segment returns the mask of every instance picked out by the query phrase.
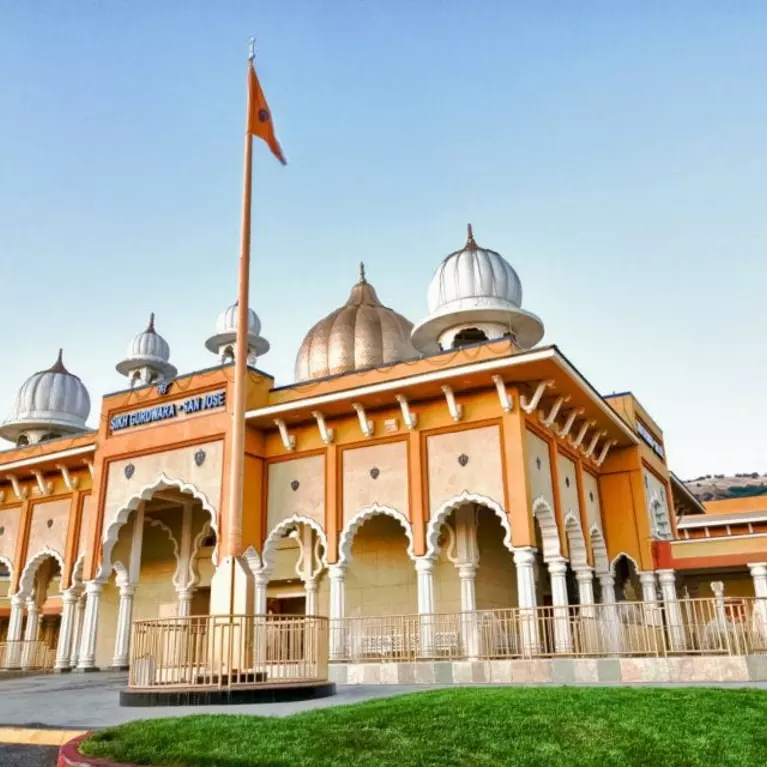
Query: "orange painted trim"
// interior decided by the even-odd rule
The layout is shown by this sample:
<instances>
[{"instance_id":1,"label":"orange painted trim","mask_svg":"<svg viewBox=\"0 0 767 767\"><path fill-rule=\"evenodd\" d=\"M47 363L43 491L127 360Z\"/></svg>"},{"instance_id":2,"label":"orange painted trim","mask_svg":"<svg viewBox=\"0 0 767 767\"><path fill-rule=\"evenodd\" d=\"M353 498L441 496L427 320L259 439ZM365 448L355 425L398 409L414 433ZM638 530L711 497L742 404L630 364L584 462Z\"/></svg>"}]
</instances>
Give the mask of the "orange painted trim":
<instances>
[{"instance_id":1,"label":"orange painted trim","mask_svg":"<svg viewBox=\"0 0 767 767\"><path fill-rule=\"evenodd\" d=\"M316 448L299 453L297 452L291 452L281 455L265 457L263 459L266 466L273 464L313 457L326 454L326 448Z\"/></svg>"},{"instance_id":2,"label":"orange painted trim","mask_svg":"<svg viewBox=\"0 0 767 767\"><path fill-rule=\"evenodd\" d=\"M335 564L338 560L339 531L339 511L342 507L342 484L340 480L340 463L338 455L338 447L332 444L327 447L325 463L325 528L328 545L327 558L328 563Z\"/></svg>"},{"instance_id":3,"label":"orange painted trim","mask_svg":"<svg viewBox=\"0 0 767 767\"><path fill-rule=\"evenodd\" d=\"M548 449L554 506L554 513L557 525L557 529L560 545L560 550L564 552L569 556L569 543L565 534L564 516L564 512L562 508L559 473L558 460L558 454L556 442L552 440L548 444Z\"/></svg>"},{"instance_id":4,"label":"orange painted trim","mask_svg":"<svg viewBox=\"0 0 767 767\"><path fill-rule=\"evenodd\" d=\"M581 461L576 459L574 462L575 467L576 485L579 508L579 518L586 546L588 565L594 567L594 560L591 545L591 533L588 522L588 516L586 504L584 481L583 478L584 470ZM601 517L601 499L599 505ZM596 483L598 491L598 480ZM600 518L600 525L602 521Z\"/></svg>"},{"instance_id":5,"label":"orange painted trim","mask_svg":"<svg viewBox=\"0 0 767 767\"><path fill-rule=\"evenodd\" d=\"M79 540L79 534L81 519L82 491L78 490L73 491L69 510L66 540L64 554L64 569L61 575L61 589L62 591L71 586L71 577L77 555L77 547Z\"/></svg>"},{"instance_id":6,"label":"orange painted trim","mask_svg":"<svg viewBox=\"0 0 767 767\"><path fill-rule=\"evenodd\" d=\"M504 476L507 499L506 509L512 531L512 542L513 546L536 546L536 538L533 518L531 512L531 498L528 471L527 438L526 424L519 408L515 407L513 411L502 416L501 427L501 443L503 447L503 455L502 472ZM510 392L515 402L519 401L519 390L514 386Z\"/></svg>"},{"instance_id":7,"label":"orange painted trim","mask_svg":"<svg viewBox=\"0 0 767 767\"><path fill-rule=\"evenodd\" d=\"M428 483L428 474L423 473L425 469L424 460L426 447L425 438L422 434L416 431L411 431L408 436L407 449L409 512L414 541L413 551L416 556L423 556L426 551L425 533L428 513L428 498L425 493Z\"/></svg>"},{"instance_id":8,"label":"orange painted trim","mask_svg":"<svg viewBox=\"0 0 767 767\"><path fill-rule=\"evenodd\" d=\"M18 534L14 559L14 567L11 577L11 581L8 593L12 595L18 591L20 578L26 563L27 550L31 523L33 504L29 499L25 499L22 503L19 521Z\"/></svg>"}]
</instances>

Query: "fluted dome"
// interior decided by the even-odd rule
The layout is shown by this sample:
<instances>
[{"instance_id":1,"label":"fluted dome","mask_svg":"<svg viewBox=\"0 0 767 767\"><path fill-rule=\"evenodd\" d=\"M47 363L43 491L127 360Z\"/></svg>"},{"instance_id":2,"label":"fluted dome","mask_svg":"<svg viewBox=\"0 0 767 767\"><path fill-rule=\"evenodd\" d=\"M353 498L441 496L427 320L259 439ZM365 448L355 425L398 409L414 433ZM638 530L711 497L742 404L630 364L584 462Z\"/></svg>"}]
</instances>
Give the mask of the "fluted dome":
<instances>
[{"instance_id":1,"label":"fluted dome","mask_svg":"<svg viewBox=\"0 0 767 767\"><path fill-rule=\"evenodd\" d=\"M348 301L314 325L304 338L296 359L295 376L299 381L388 364L418 356L410 341L412 325L405 317L382 305L373 287L365 278L364 265L360 264L360 280L353 286Z\"/></svg>"},{"instance_id":2,"label":"fluted dome","mask_svg":"<svg viewBox=\"0 0 767 767\"><path fill-rule=\"evenodd\" d=\"M170 347L166 340L155 329L155 316L152 312L147 328L143 331L134 336L127 349L126 358L117 364L116 368L119 373L129 377L145 369L154 373L158 377L167 379L175 377L177 370L169 361L170 357ZM142 377L148 379L148 375Z\"/></svg>"},{"instance_id":3,"label":"fluted dome","mask_svg":"<svg viewBox=\"0 0 767 767\"><path fill-rule=\"evenodd\" d=\"M219 355L223 361L232 360L236 349L236 344L239 302L235 302L219 314L216 323L216 333L205 341L206 348L210 351ZM248 307L248 345L249 349L248 362L253 363L261 356L267 353L270 348L269 342L261 336L261 322L255 311Z\"/></svg>"},{"instance_id":4,"label":"fluted dome","mask_svg":"<svg viewBox=\"0 0 767 767\"><path fill-rule=\"evenodd\" d=\"M429 316L413 330L412 344L423 353L429 353L453 345L457 334L464 330L471 339L479 340L507 336L513 337L521 348L529 348L539 342L543 335L543 324L535 315L522 309L522 284L515 270L498 252L477 246L470 224L467 241L463 248L448 255L438 267L428 289Z\"/></svg>"},{"instance_id":5,"label":"fluted dome","mask_svg":"<svg viewBox=\"0 0 767 767\"><path fill-rule=\"evenodd\" d=\"M64 368L61 349L57 359L51 368L36 373L26 380L19 390L12 413L0 427L0 436L15 442L22 434L30 432L39 432L38 438L28 441L37 441L45 436L75 433L86 430L86 421L90 413L91 402L88 392L80 378L72 374Z\"/></svg>"}]
</instances>

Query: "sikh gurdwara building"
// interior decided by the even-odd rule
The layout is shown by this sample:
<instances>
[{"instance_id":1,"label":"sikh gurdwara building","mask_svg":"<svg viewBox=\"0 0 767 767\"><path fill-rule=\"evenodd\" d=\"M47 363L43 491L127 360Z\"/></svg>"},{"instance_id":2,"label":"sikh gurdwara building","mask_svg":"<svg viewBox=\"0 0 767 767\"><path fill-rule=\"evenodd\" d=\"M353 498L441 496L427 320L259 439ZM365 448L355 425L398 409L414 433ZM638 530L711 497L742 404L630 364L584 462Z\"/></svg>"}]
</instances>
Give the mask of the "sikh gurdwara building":
<instances>
[{"instance_id":1,"label":"sikh gurdwara building","mask_svg":"<svg viewBox=\"0 0 767 767\"><path fill-rule=\"evenodd\" d=\"M489 616L483 627L525 608L541 617L521 639L502 632L509 658L519 640L532 655L585 652L576 620L606 605L626 645L632 605L654 605L671 631L671 650L686 650L684 604L702 597L731 605L734 599L767 596L767 512L708 513L667 467L662 429L631 393L601 396L556 346L543 344L544 323L522 305L522 284L514 268L497 252L478 246L469 227L467 243L440 263L428 289L428 315L416 325L383 304L362 270L345 303L312 326L297 353L294 384L279 386L258 367L269 348L256 313L250 312L243 506L238 515L228 515L227 478L231 449L236 304L223 311L205 347L217 357L210 368L179 375L154 319L134 337L116 370L127 378L125 389L104 397L95 413L86 386L51 349L52 365L25 380L0 434L10 445L0 456L0 555L7 592L0 622L3 642L41 643L58 670L126 667L130 661L131 624L137 620L222 613L323 615L349 630L330 637L331 661L384 660L401 649L406 616L444 616L446 629L431 629L431 654L449 658L487 656L486 633L474 620L467 633L465 615Z\"/></svg>"}]
</instances>

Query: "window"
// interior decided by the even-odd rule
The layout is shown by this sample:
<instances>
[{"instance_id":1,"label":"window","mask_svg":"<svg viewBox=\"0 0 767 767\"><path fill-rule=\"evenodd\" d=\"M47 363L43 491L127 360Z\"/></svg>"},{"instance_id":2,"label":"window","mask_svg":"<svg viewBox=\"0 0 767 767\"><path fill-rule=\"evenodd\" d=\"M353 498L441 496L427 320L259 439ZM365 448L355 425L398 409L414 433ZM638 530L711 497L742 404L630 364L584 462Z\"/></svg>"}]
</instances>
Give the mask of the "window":
<instances>
[{"instance_id":1,"label":"window","mask_svg":"<svg viewBox=\"0 0 767 767\"><path fill-rule=\"evenodd\" d=\"M21 447L29 445L29 440L27 436L23 434L17 438L17 442L16 443L17 447Z\"/></svg>"},{"instance_id":2,"label":"window","mask_svg":"<svg viewBox=\"0 0 767 767\"><path fill-rule=\"evenodd\" d=\"M467 328L458 332L453 339L452 348L459 348L466 345L487 341L488 338L485 332L476 328Z\"/></svg>"},{"instance_id":3,"label":"window","mask_svg":"<svg viewBox=\"0 0 767 767\"><path fill-rule=\"evenodd\" d=\"M51 440L60 438L61 435L56 433L46 433L41 437L40 442L43 442Z\"/></svg>"}]
</instances>

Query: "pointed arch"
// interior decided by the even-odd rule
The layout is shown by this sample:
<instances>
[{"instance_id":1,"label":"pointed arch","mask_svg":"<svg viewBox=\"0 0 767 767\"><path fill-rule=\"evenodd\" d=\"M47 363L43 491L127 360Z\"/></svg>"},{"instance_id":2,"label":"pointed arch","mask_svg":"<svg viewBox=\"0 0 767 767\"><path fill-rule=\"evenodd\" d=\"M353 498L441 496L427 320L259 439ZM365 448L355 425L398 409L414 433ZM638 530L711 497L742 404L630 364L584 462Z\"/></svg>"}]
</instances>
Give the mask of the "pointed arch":
<instances>
[{"instance_id":1,"label":"pointed arch","mask_svg":"<svg viewBox=\"0 0 767 767\"><path fill-rule=\"evenodd\" d=\"M540 496L533 501L532 508L533 517L537 520L541 531L542 540L543 556L544 561L548 562L561 557L561 547L557 523L553 510L549 504L543 496Z\"/></svg>"},{"instance_id":2,"label":"pointed arch","mask_svg":"<svg viewBox=\"0 0 767 767\"><path fill-rule=\"evenodd\" d=\"M302 515L294 514L280 521L271 531L265 540L261 556L262 568L270 572L275 564L272 557L276 543L286 529L301 524L305 524L314 530L317 534L323 546L324 551L321 560L323 567L327 567L327 560L326 560L328 548L327 537L321 525L311 518Z\"/></svg>"},{"instance_id":3,"label":"pointed arch","mask_svg":"<svg viewBox=\"0 0 767 767\"><path fill-rule=\"evenodd\" d=\"M565 532L567 536L569 551L571 568L574 570L583 570L588 568L588 554L585 539L579 518L572 510L568 510L565 516Z\"/></svg>"},{"instance_id":4,"label":"pointed arch","mask_svg":"<svg viewBox=\"0 0 767 767\"><path fill-rule=\"evenodd\" d=\"M632 556L625 552L621 551L613 558L609 565L609 571L614 577L616 574L616 566L619 561L622 557L626 559L629 563L633 565L636 573L640 572L640 568L636 560Z\"/></svg>"},{"instance_id":5,"label":"pointed arch","mask_svg":"<svg viewBox=\"0 0 767 767\"><path fill-rule=\"evenodd\" d=\"M170 477L163 472L156 480L143 486L120 510L111 521L102 537L102 560L95 580L104 583L108 579L112 568L111 553L117 541L120 529L140 502L150 500L155 493L166 489L176 489L183 493L190 495L200 502L203 508L210 516L210 526L216 535L216 547L213 553L213 563L217 563L219 535L217 512L205 494L195 486L180 479Z\"/></svg>"},{"instance_id":6,"label":"pointed arch","mask_svg":"<svg viewBox=\"0 0 767 767\"><path fill-rule=\"evenodd\" d=\"M361 511L346 524L339 537L339 553L338 564L349 564L353 539L359 528L369 519L378 515L385 515L394 518L403 527L408 540L407 554L411 559L415 559L412 529L409 521L403 513L391 507L379 505L375 503Z\"/></svg>"},{"instance_id":7,"label":"pointed arch","mask_svg":"<svg viewBox=\"0 0 767 767\"><path fill-rule=\"evenodd\" d=\"M450 513L459 507L471 503L485 507L493 511L499 519L504 530L503 544L511 553L515 552L512 543L512 531L508 516L503 506L491 498L483 495L463 491L462 493L444 502L431 517L427 526L426 538L427 556L437 556L439 549L439 539L441 528Z\"/></svg>"},{"instance_id":8,"label":"pointed arch","mask_svg":"<svg viewBox=\"0 0 767 767\"><path fill-rule=\"evenodd\" d=\"M39 567L46 558L54 558L58 563L63 574L64 570L64 558L58 551L46 545L30 559L26 563L21 575L17 595L25 599L31 597L34 584L34 580Z\"/></svg>"},{"instance_id":9,"label":"pointed arch","mask_svg":"<svg viewBox=\"0 0 767 767\"><path fill-rule=\"evenodd\" d=\"M595 572L598 576L611 574L611 570L605 542L602 532L595 524L591 529L590 534L590 540Z\"/></svg>"},{"instance_id":10,"label":"pointed arch","mask_svg":"<svg viewBox=\"0 0 767 767\"><path fill-rule=\"evenodd\" d=\"M4 565L8 570L10 576L12 576L14 571L12 560L7 557L3 555L0 555L0 564Z\"/></svg>"}]
</instances>

